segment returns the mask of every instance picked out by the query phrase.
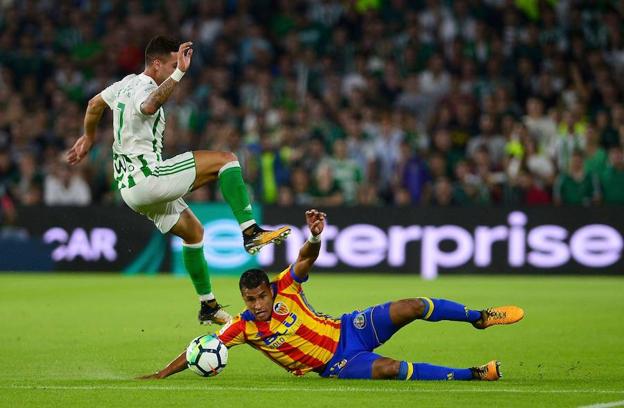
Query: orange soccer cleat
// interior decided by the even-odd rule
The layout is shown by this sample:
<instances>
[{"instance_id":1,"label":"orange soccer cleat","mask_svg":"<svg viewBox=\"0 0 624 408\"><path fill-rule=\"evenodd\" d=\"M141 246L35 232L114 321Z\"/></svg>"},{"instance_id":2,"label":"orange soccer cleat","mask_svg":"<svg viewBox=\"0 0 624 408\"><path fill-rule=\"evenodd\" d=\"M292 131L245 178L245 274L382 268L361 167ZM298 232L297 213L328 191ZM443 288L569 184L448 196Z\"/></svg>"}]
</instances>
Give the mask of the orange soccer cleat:
<instances>
[{"instance_id":1,"label":"orange soccer cleat","mask_svg":"<svg viewBox=\"0 0 624 408\"><path fill-rule=\"evenodd\" d=\"M482 329L495 325L504 325L516 323L524 317L524 310L516 306L501 306L486 309L481 311L481 318L475 322L472 323L475 328Z\"/></svg>"},{"instance_id":2,"label":"orange soccer cleat","mask_svg":"<svg viewBox=\"0 0 624 408\"><path fill-rule=\"evenodd\" d=\"M500 370L500 362L496 360L493 360L484 365L470 368L472 372L474 379L485 381L496 381L502 377Z\"/></svg>"}]
</instances>

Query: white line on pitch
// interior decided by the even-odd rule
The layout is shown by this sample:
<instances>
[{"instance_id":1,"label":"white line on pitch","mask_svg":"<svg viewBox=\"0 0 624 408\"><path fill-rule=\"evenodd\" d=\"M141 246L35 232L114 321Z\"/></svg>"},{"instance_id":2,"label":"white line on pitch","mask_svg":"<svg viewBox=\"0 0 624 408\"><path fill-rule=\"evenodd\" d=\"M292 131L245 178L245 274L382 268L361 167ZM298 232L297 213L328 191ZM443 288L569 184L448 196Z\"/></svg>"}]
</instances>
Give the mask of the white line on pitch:
<instances>
[{"instance_id":1,"label":"white line on pitch","mask_svg":"<svg viewBox=\"0 0 624 408\"><path fill-rule=\"evenodd\" d=\"M543 390L521 389L498 389L494 388L482 389L421 389L417 388L405 389L370 388L348 387L311 388L305 387L273 387L205 386L214 391L243 391L266 392L280 392L284 390L302 392L314 392L318 393L329 392L348 392L407 393L438 393L442 392L463 393L529 393L552 394L624 394L624 390L597 390L593 389L583 390ZM138 386L96 385L91 386L87 385L66 386L60 385L12 385L10 386L0 386L0 389L58 390L139 390L172 391L190 391L202 389L202 386L168 386L142 385ZM590 406L594 408L602 407L602 405ZM604 407L611 406L621 406L619 405L607 405ZM624 400L619 402L624 406Z\"/></svg>"},{"instance_id":2,"label":"white line on pitch","mask_svg":"<svg viewBox=\"0 0 624 408\"><path fill-rule=\"evenodd\" d=\"M579 407L580 408L604 408L619 407L624 406L624 400L619 400L621 401L616 401L608 403L601 403Z\"/></svg>"}]
</instances>

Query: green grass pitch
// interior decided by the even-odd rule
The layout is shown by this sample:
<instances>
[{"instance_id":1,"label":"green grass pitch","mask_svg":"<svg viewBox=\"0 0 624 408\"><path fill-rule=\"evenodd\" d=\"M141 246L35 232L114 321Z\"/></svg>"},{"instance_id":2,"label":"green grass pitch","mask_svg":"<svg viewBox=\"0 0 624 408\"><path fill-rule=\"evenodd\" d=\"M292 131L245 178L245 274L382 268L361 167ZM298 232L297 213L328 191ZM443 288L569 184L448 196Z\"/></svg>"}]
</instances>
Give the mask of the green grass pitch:
<instances>
[{"instance_id":1,"label":"green grass pitch","mask_svg":"<svg viewBox=\"0 0 624 408\"><path fill-rule=\"evenodd\" d=\"M388 357L460 367L474 366L495 358L502 361L503 379L497 383L456 382L347 381L323 379L312 373L302 378L295 378L246 345L231 349L229 366L218 376L207 380L188 371L162 381L139 381L132 378L158 369L179 353L192 338L208 330L196 323L197 302L189 280L164 276L155 278L84 275L0 275L0 407L183 406L381 407L520 406L579 406L624 401L624 279L595 277L445 277L428 283L412 276L314 275L305 286L308 299L317 310L336 315L390 300L423 295L453 299L474 308L515 303L525 308L527 315L518 325L479 331L464 323L447 322L431 323L417 321L399 332L377 351ZM233 313L243 309L235 278L214 278L214 290Z\"/></svg>"}]
</instances>

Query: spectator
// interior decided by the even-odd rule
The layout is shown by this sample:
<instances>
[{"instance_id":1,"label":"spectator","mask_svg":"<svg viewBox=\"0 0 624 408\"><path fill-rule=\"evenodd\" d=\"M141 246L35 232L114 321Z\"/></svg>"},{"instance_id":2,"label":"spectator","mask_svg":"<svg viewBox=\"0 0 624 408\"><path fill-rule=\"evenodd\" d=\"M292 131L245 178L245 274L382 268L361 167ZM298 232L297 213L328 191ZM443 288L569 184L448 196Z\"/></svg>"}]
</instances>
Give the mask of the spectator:
<instances>
[{"instance_id":1,"label":"spectator","mask_svg":"<svg viewBox=\"0 0 624 408\"><path fill-rule=\"evenodd\" d=\"M291 175L291 181L292 189L294 197L294 203L298 205L306 206L312 204L312 197L310 193L310 182L308 174L306 170L301 167L297 167L292 170Z\"/></svg>"},{"instance_id":2,"label":"spectator","mask_svg":"<svg viewBox=\"0 0 624 408\"><path fill-rule=\"evenodd\" d=\"M496 132L494 117L488 113L481 116L479 123L479 128L480 132L478 136L470 139L467 146L466 152L468 157L473 157L478 147L485 146L490 153L493 165L501 167L504 156L504 152L506 141L504 137Z\"/></svg>"},{"instance_id":3,"label":"spectator","mask_svg":"<svg viewBox=\"0 0 624 408\"><path fill-rule=\"evenodd\" d=\"M430 203L436 206L445 207L451 206L456 204L454 200L453 193L453 189L452 185L450 181L447 177L441 177L435 181L433 187L433 194L432 199Z\"/></svg>"},{"instance_id":4,"label":"spectator","mask_svg":"<svg viewBox=\"0 0 624 408\"><path fill-rule=\"evenodd\" d=\"M544 112L544 103L538 98L532 97L527 100L526 107L527 115L522 119L529 132L537 141L539 151L543 151L549 156L554 157L557 145L557 130L555 122L548 116Z\"/></svg>"},{"instance_id":5,"label":"spectator","mask_svg":"<svg viewBox=\"0 0 624 408\"><path fill-rule=\"evenodd\" d=\"M488 188L478 176L471 174L468 163L464 161L460 161L455 168L456 181L453 188L453 199L454 203L464 206L479 205L489 204L490 200L490 197Z\"/></svg>"},{"instance_id":6,"label":"spectator","mask_svg":"<svg viewBox=\"0 0 624 408\"><path fill-rule=\"evenodd\" d=\"M550 157L542 150L538 150L537 145L533 137L525 137L523 148L524 148L524 160L532 183L542 187L549 187L553 185L555 174L555 167Z\"/></svg>"},{"instance_id":7,"label":"spectator","mask_svg":"<svg viewBox=\"0 0 624 408\"><path fill-rule=\"evenodd\" d=\"M577 150L573 152L570 161L568 171L560 174L555 181L553 192L553 200L556 205L581 205L586 206L599 201L600 195L598 181L596 175L586 172L583 167L583 153Z\"/></svg>"},{"instance_id":8,"label":"spectator","mask_svg":"<svg viewBox=\"0 0 624 408\"><path fill-rule=\"evenodd\" d=\"M521 169L516 179L513 180L505 186L504 197L505 204L512 205L524 205L529 206L546 205L551 203L551 199L548 193L540 184L536 183L533 175L528 171Z\"/></svg>"},{"instance_id":9,"label":"spectator","mask_svg":"<svg viewBox=\"0 0 624 408\"><path fill-rule=\"evenodd\" d=\"M606 204L624 204L624 154L621 147L611 147L609 150L609 161L607 167L602 173L600 177L603 199Z\"/></svg>"},{"instance_id":10,"label":"spectator","mask_svg":"<svg viewBox=\"0 0 624 408\"><path fill-rule=\"evenodd\" d=\"M401 192L399 194L400 202L417 204L425 202L428 200L430 193L430 186L431 178L425 162L412 152L411 146L405 140L401 144L401 156L399 160L396 173L398 178L395 184L397 185L396 189ZM397 196L395 192L395 200Z\"/></svg>"},{"instance_id":11,"label":"spectator","mask_svg":"<svg viewBox=\"0 0 624 408\"><path fill-rule=\"evenodd\" d=\"M605 170L607 162L607 154L600 144L600 136L593 125L587 126L586 135L586 141L584 167L586 172L598 175L600 174Z\"/></svg>"},{"instance_id":12,"label":"spectator","mask_svg":"<svg viewBox=\"0 0 624 408\"><path fill-rule=\"evenodd\" d=\"M344 204L344 197L332 173L331 167L326 164L322 164L317 168L315 180L310 190L310 194L312 198L312 203L314 206L323 207L338 206Z\"/></svg>"},{"instance_id":13,"label":"spectator","mask_svg":"<svg viewBox=\"0 0 624 408\"><path fill-rule=\"evenodd\" d=\"M89 187L87 183L79 172L70 170L69 165L64 162L62 157L58 162L53 164L53 168L46 176L44 182L44 201L47 206L68 205L88 206L91 202L91 195Z\"/></svg>"},{"instance_id":14,"label":"spectator","mask_svg":"<svg viewBox=\"0 0 624 408\"><path fill-rule=\"evenodd\" d=\"M19 174L17 177L13 188L14 194L18 199L18 201L25 205L38 205L42 203L42 193L43 177L38 168L37 165L35 156L29 152L24 152L19 159Z\"/></svg>"},{"instance_id":15,"label":"spectator","mask_svg":"<svg viewBox=\"0 0 624 408\"><path fill-rule=\"evenodd\" d=\"M2 148L4 149L0 149L0 197L6 194L8 196L10 192L10 188L17 180L19 176L17 168L7 148Z\"/></svg>"},{"instance_id":16,"label":"spectator","mask_svg":"<svg viewBox=\"0 0 624 408\"><path fill-rule=\"evenodd\" d=\"M284 185L289 176L283 160L268 134L261 137L261 149L257 165L259 169L258 194L262 201L269 204L277 203L279 186Z\"/></svg>"},{"instance_id":17,"label":"spectator","mask_svg":"<svg viewBox=\"0 0 624 408\"><path fill-rule=\"evenodd\" d=\"M355 161L347 157L347 143L343 140L337 140L333 146L333 158L329 159L328 163L342 193L345 203L353 206L356 202L357 191L362 180L362 175L360 169Z\"/></svg>"}]
</instances>

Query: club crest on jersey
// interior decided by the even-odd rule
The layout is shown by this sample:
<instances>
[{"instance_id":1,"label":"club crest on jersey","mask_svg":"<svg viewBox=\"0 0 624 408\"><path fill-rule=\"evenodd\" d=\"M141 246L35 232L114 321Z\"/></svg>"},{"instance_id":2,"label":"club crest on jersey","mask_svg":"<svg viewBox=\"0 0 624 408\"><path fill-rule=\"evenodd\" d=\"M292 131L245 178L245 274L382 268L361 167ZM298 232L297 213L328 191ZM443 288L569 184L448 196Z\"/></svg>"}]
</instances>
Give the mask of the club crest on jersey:
<instances>
[{"instance_id":1,"label":"club crest on jersey","mask_svg":"<svg viewBox=\"0 0 624 408\"><path fill-rule=\"evenodd\" d=\"M287 315L289 312L289 310L287 306L282 302L278 302L274 304L273 309L276 314L281 315Z\"/></svg>"},{"instance_id":2,"label":"club crest on jersey","mask_svg":"<svg viewBox=\"0 0 624 408\"><path fill-rule=\"evenodd\" d=\"M362 329L365 328L366 324L366 321L364 313L359 313L358 316L357 314L353 320L353 322L354 326L358 329Z\"/></svg>"}]
</instances>

